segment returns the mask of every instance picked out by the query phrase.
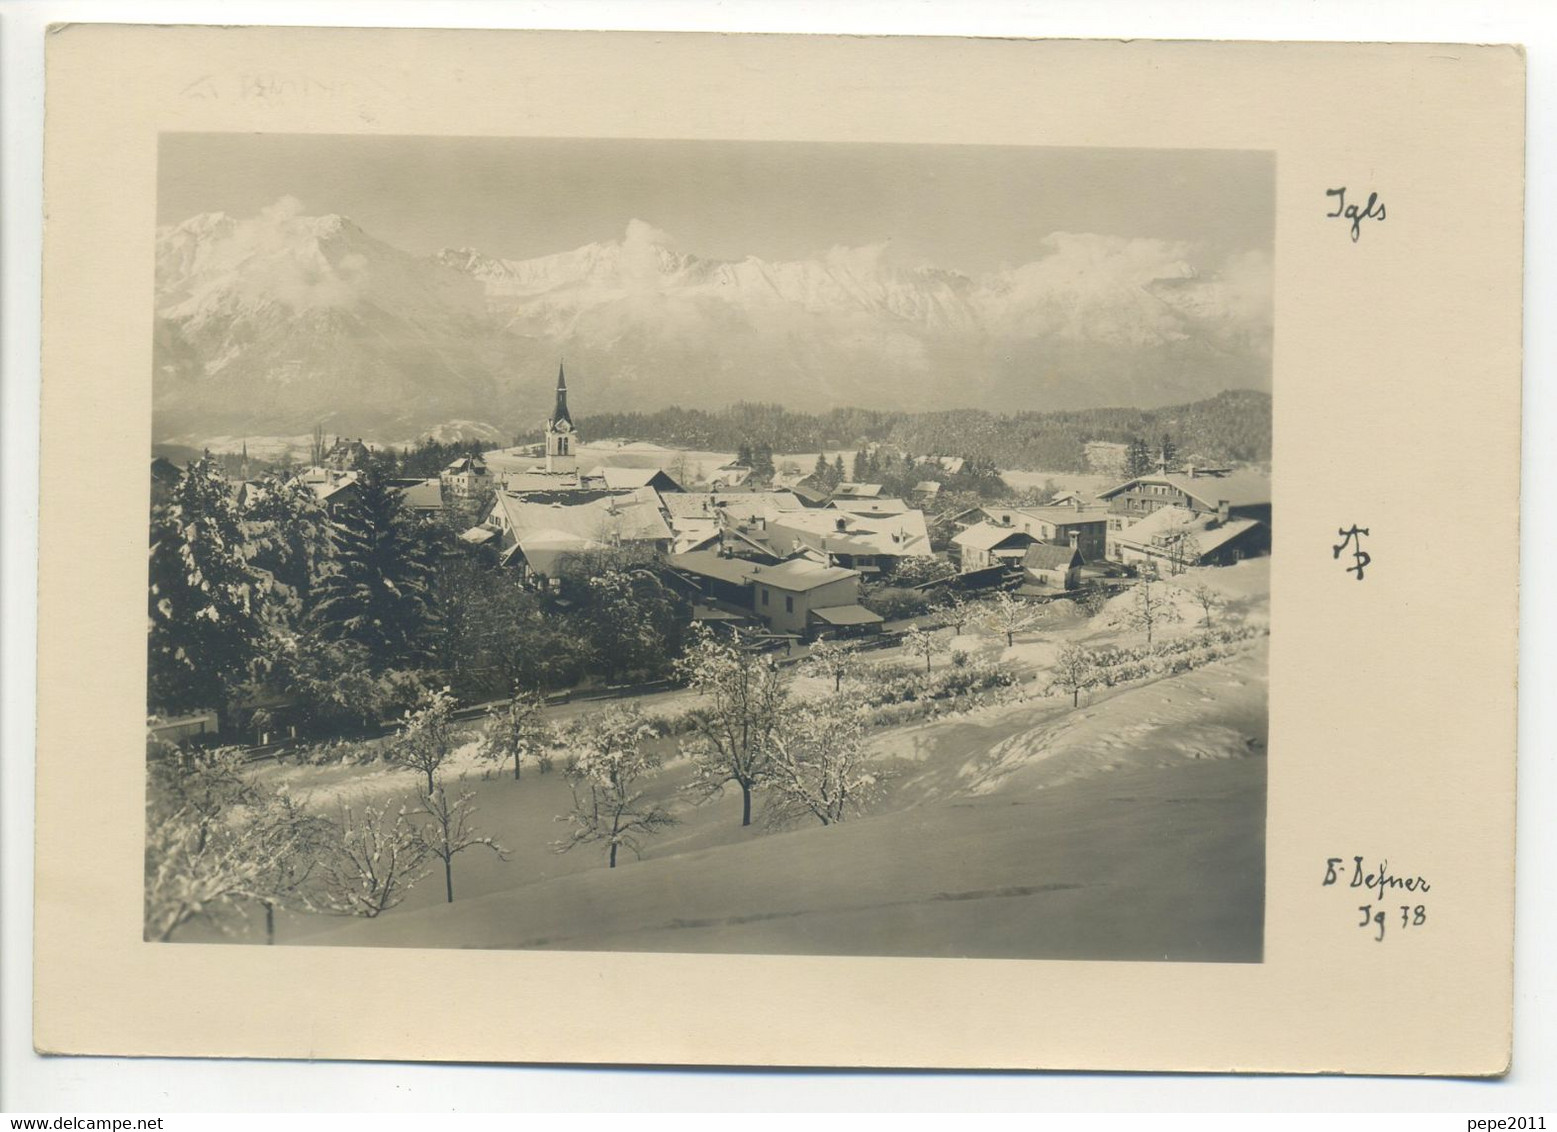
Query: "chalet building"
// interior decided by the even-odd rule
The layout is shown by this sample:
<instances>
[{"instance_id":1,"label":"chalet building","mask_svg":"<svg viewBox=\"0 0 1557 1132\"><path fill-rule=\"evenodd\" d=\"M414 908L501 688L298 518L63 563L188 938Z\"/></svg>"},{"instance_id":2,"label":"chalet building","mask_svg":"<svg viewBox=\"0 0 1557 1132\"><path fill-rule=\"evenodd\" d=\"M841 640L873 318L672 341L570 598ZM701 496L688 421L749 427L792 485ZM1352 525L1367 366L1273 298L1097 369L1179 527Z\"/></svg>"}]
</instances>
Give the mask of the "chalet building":
<instances>
[{"instance_id":1,"label":"chalet building","mask_svg":"<svg viewBox=\"0 0 1557 1132\"><path fill-rule=\"evenodd\" d=\"M522 568L526 579L540 583L555 578L558 562L568 555L608 549L637 549L649 558L669 554L673 537L660 512L659 498L650 488L629 494L593 496L581 502L574 496L545 503L500 492L483 526L494 531L501 563ZM473 544L479 538L468 531L460 537Z\"/></svg>"},{"instance_id":2,"label":"chalet building","mask_svg":"<svg viewBox=\"0 0 1557 1132\"><path fill-rule=\"evenodd\" d=\"M803 559L795 559L775 565L754 567L751 574L754 612L776 633L810 637L818 632L881 625L881 618L858 605L860 574L854 570L839 566L826 566Z\"/></svg>"},{"instance_id":3,"label":"chalet building","mask_svg":"<svg viewBox=\"0 0 1557 1132\"><path fill-rule=\"evenodd\" d=\"M1158 472L1135 477L1099 494L1099 501L1108 507L1111 531L1121 530L1161 508L1172 506L1185 508L1197 514L1219 514L1226 518L1249 518L1269 525L1271 521L1271 496L1268 476L1252 471L1204 470L1189 466L1178 472Z\"/></svg>"},{"instance_id":4,"label":"chalet building","mask_svg":"<svg viewBox=\"0 0 1557 1132\"><path fill-rule=\"evenodd\" d=\"M1040 542L1029 546L1023 558L1024 590L1031 588L1060 591L1070 591L1079 588L1081 570L1084 563L1081 551L1075 543L1063 546Z\"/></svg>"},{"instance_id":5,"label":"chalet building","mask_svg":"<svg viewBox=\"0 0 1557 1132\"><path fill-rule=\"evenodd\" d=\"M451 462L440 474L442 489L450 498L459 499L479 498L492 488L494 480L483 457L479 453L461 457Z\"/></svg>"},{"instance_id":6,"label":"chalet building","mask_svg":"<svg viewBox=\"0 0 1557 1132\"><path fill-rule=\"evenodd\" d=\"M1067 505L1035 508L1019 508L990 505L982 508L986 519L1000 526L1029 533L1037 541L1061 546L1078 545L1084 558L1089 561L1103 560L1107 553L1108 512L1098 508L1088 509L1075 502Z\"/></svg>"},{"instance_id":7,"label":"chalet building","mask_svg":"<svg viewBox=\"0 0 1557 1132\"><path fill-rule=\"evenodd\" d=\"M914 485L911 494L915 502L924 505L934 502L942 490L942 486L939 482L932 480L923 480Z\"/></svg>"},{"instance_id":8,"label":"chalet building","mask_svg":"<svg viewBox=\"0 0 1557 1132\"><path fill-rule=\"evenodd\" d=\"M322 463L337 472L345 472L361 470L367 467L371 458L371 451L361 438L337 438L335 442L324 455Z\"/></svg>"},{"instance_id":9,"label":"chalet building","mask_svg":"<svg viewBox=\"0 0 1557 1132\"><path fill-rule=\"evenodd\" d=\"M1116 560L1129 564L1150 566L1161 572L1172 573L1189 566L1220 566L1231 565L1245 558L1266 555L1270 550L1270 527L1257 519L1230 517L1226 512L1198 513L1189 508L1174 506L1157 509L1149 516L1113 535L1111 543Z\"/></svg>"},{"instance_id":10,"label":"chalet building","mask_svg":"<svg viewBox=\"0 0 1557 1132\"><path fill-rule=\"evenodd\" d=\"M967 573L999 566L1017 566L1021 564L1029 548L1038 540L1027 531L1012 526L986 521L965 528L951 539L951 549L961 572Z\"/></svg>"},{"instance_id":11,"label":"chalet building","mask_svg":"<svg viewBox=\"0 0 1557 1132\"><path fill-rule=\"evenodd\" d=\"M915 510L879 516L855 514L830 508L768 513L765 519L765 541L781 557L803 554L825 564L849 567L868 577L890 576L904 558L929 556L933 553L923 512Z\"/></svg>"},{"instance_id":12,"label":"chalet building","mask_svg":"<svg viewBox=\"0 0 1557 1132\"><path fill-rule=\"evenodd\" d=\"M857 636L880 631L883 618L858 604L859 573L837 566L829 567L800 558L767 566L709 550L671 556L668 563L672 571L694 586L698 595L722 610L752 614L774 633L808 638Z\"/></svg>"},{"instance_id":13,"label":"chalet building","mask_svg":"<svg viewBox=\"0 0 1557 1132\"><path fill-rule=\"evenodd\" d=\"M297 478L312 491L329 514L335 514L343 507L357 499L360 494L357 471L341 472L329 466L308 468Z\"/></svg>"},{"instance_id":14,"label":"chalet building","mask_svg":"<svg viewBox=\"0 0 1557 1132\"><path fill-rule=\"evenodd\" d=\"M670 570L691 582L700 596L745 611L752 610L754 601L751 579L757 564L747 560L728 556L715 550L704 549L671 555L668 559Z\"/></svg>"},{"instance_id":15,"label":"chalet building","mask_svg":"<svg viewBox=\"0 0 1557 1132\"><path fill-rule=\"evenodd\" d=\"M932 463L941 468L946 474L955 475L961 474L965 467L967 461L962 457L933 455L925 457L925 461Z\"/></svg>"}]
</instances>

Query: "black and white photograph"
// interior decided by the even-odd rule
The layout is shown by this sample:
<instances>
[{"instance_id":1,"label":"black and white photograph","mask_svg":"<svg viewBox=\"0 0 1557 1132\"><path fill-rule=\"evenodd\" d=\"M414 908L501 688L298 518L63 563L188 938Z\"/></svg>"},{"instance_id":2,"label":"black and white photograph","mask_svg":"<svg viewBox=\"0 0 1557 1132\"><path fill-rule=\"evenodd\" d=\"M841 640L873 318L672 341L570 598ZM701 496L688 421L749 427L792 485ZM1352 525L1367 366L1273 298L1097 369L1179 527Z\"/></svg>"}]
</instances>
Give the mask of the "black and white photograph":
<instances>
[{"instance_id":1,"label":"black and white photograph","mask_svg":"<svg viewBox=\"0 0 1557 1132\"><path fill-rule=\"evenodd\" d=\"M158 148L148 561L144 939L169 943L1261 963L1264 953L1275 160L1270 151L253 133L164 133Z\"/></svg>"}]
</instances>

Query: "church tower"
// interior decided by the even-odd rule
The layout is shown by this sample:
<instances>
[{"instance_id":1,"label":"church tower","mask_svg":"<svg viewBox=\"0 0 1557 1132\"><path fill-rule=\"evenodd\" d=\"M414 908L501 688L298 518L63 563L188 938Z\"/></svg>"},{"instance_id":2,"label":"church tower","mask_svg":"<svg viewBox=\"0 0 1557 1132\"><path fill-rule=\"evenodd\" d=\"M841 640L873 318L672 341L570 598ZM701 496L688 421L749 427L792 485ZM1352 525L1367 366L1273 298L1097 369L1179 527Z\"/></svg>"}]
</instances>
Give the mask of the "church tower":
<instances>
[{"instance_id":1,"label":"church tower","mask_svg":"<svg viewBox=\"0 0 1557 1132\"><path fill-rule=\"evenodd\" d=\"M578 441L567 405L567 391L564 371L560 362L555 404L551 418L547 423L545 436L546 452L546 472L577 473L576 445Z\"/></svg>"}]
</instances>

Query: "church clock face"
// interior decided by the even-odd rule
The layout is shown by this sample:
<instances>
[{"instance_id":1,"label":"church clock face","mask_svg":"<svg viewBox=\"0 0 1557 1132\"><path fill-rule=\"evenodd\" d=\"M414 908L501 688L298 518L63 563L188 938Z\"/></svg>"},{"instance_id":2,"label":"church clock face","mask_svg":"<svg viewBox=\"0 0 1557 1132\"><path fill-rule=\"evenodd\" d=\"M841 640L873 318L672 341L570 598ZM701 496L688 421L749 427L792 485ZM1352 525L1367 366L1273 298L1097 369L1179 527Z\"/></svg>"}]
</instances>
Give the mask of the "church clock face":
<instances>
[{"instance_id":1,"label":"church clock face","mask_svg":"<svg viewBox=\"0 0 1557 1132\"><path fill-rule=\"evenodd\" d=\"M565 419L554 423L554 430L560 433L567 433L571 431L572 427L570 422Z\"/></svg>"}]
</instances>

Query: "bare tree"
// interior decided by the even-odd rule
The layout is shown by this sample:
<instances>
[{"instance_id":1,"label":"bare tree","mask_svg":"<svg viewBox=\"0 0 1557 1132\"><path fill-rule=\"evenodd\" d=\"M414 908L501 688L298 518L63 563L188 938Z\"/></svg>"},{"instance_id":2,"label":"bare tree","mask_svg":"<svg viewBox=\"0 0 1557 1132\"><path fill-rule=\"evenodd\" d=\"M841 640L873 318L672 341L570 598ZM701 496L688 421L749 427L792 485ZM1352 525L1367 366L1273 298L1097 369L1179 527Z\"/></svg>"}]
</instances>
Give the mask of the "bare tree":
<instances>
[{"instance_id":1,"label":"bare tree","mask_svg":"<svg viewBox=\"0 0 1557 1132\"><path fill-rule=\"evenodd\" d=\"M966 624L974 615L976 606L961 593L953 590L949 592L942 606L945 624L953 629L956 635L961 635Z\"/></svg>"},{"instance_id":2,"label":"bare tree","mask_svg":"<svg viewBox=\"0 0 1557 1132\"><path fill-rule=\"evenodd\" d=\"M258 859L266 863L253 896L264 912L266 944L275 943L275 912L290 908L312 911L316 909L317 874L321 861L334 849L335 827L326 819L310 812L284 789L268 799L255 815L255 839Z\"/></svg>"},{"instance_id":3,"label":"bare tree","mask_svg":"<svg viewBox=\"0 0 1557 1132\"><path fill-rule=\"evenodd\" d=\"M1147 646L1152 643L1154 630L1162 625L1179 619L1178 611L1163 584L1150 574L1145 574L1138 583L1130 605L1126 607L1123 616L1125 623L1133 629L1144 632Z\"/></svg>"},{"instance_id":4,"label":"bare tree","mask_svg":"<svg viewBox=\"0 0 1557 1132\"><path fill-rule=\"evenodd\" d=\"M1030 628L1036 623L1037 615L1025 602L1006 591L1001 591L987 608L983 620L985 625L1006 637L1008 648L1014 644L1014 635Z\"/></svg>"},{"instance_id":5,"label":"bare tree","mask_svg":"<svg viewBox=\"0 0 1557 1132\"><path fill-rule=\"evenodd\" d=\"M812 646L805 662L807 667L820 676L833 679L835 693L841 691L841 680L857 671L859 660L856 645L852 642L823 639Z\"/></svg>"},{"instance_id":6,"label":"bare tree","mask_svg":"<svg viewBox=\"0 0 1557 1132\"><path fill-rule=\"evenodd\" d=\"M694 734L681 747L693 762L696 777L690 788L705 798L718 796L733 781L742 791L742 826L751 825L752 793L764 780L771 751L771 739L788 696L783 675L773 660L748 649L738 635L729 641L718 640L705 630L699 630L678 669L704 701L691 715Z\"/></svg>"},{"instance_id":7,"label":"bare tree","mask_svg":"<svg viewBox=\"0 0 1557 1132\"><path fill-rule=\"evenodd\" d=\"M406 713L399 731L389 748L389 759L397 765L424 775L426 780L426 794L431 794L435 787L435 775L458 746L458 736L452 724L452 713L456 703L447 688L431 693L420 708Z\"/></svg>"},{"instance_id":8,"label":"bare tree","mask_svg":"<svg viewBox=\"0 0 1557 1132\"><path fill-rule=\"evenodd\" d=\"M609 868L616 868L619 847L625 846L641 858L643 838L675 824L677 819L664 808L647 800L643 791L636 788L636 781L658 768L659 760L644 746L652 731L639 712L631 708L616 708L590 721L578 735L577 753L566 771L575 801L571 813L557 817L571 826L568 837L552 844L553 852L563 853L584 844L603 843L607 846Z\"/></svg>"},{"instance_id":9,"label":"bare tree","mask_svg":"<svg viewBox=\"0 0 1557 1132\"><path fill-rule=\"evenodd\" d=\"M318 869L320 910L336 914L375 917L400 904L412 887L427 875L427 849L404 804L387 802L376 805L364 798L356 807L342 801L337 812L338 839L334 851L322 857Z\"/></svg>"},{"instance_id":10,"label":"bare tree","mask_svg":"<svg viewBox=\"0 0 1557 1132\"><path fill-rule=\"evenodd\" d=\"M145 849L144 928L146 939L165 941L191 922L202 921L225 933L233 932L255 902L268 908L267 922L272 931L274 907L298 899L311 851L310 829L289 797L265 798L244 771L242 752L234 747L209 751L181 751L155 746L148 753L147 823Z\"/></svg>"},{"instance_id":11,"label":"bare tree","mask_svg":"<svg viewBox=\"0 0 1557 1132\"><path fill-rule=\"evenodd\" d=\"M452 862L455 856L468 849L478 847L489 849L504 861L510 854L491 837L478 834L471 819L476 810L473 791L463 791L451 800L440 777L434 790L420 799L420 806L410 814L428 819L418 831L418 837L427 854L442 862L445 876L447 903L453 903Z\"/></svg>"},{"instance_id":12,"label":"bare tree","mask_svg":"<svg viewBox=\"0 0 1557 1132\"><path fill-rule=\"evenodd\" d=\"M933 655L946 650L950 642L933 631L927 632L916 626L912 626L903 634L902 643L905 652L914 657L923 657L927 676L931 671L931 660Z\"/></svg>"},{"instance_id":13,"label":"bare tree","mask_svg":"<svg viewBox=\"0 0 1557 1132\"><path fill-rule=\"evenodd\" d=\"M512 759L515 781L521 780L521 763L527 757L537 756L552 743L552 731L544 719L544 699L537 693L517 691L510 700L491 714L484 727L479 752L481 757L502 766Z\"/></svg>"},{"instance_id":14,"label":"bare tree","mask_svg":"<svg viewBox=\"0 0 1557 1132\"><path fill-rule=\"evenodd\" d=\"M807 708L787 718L775 737L771 782L774 795L764 810L767 824L777 828L811 816L824 825L834 824L861 812L878 794L884 777L867 760L863 725L855 714L836 708Z\"/></svg>"},{"instance_id":15,"label":"bare tree","mask_svg":"<svg viewBox=\"0 0 1557 1132\"><path fill-rule=\"evenodd\" d=\"M1053 686L1072 693L1074 707L1078 705L1080 691L1092 686L1097 679L1093 657L1088 650L1074 642L1066 642L1059 650L1054 671Z\"/></svg>"},{"instance_id":16,"label":"bare tree","mask_svg":"<svg viewBox=\"0 0 1557 1132\"><path fill-rule=\"evenodd\" d=\"M1212 614L1221 609L1225 604L1225 599L1220 592L1202 581L1188 588L1187 592L1196 603L1202 608L1204 625L1207 632L1212 629Z\"/></svg>"}]
</instances>

